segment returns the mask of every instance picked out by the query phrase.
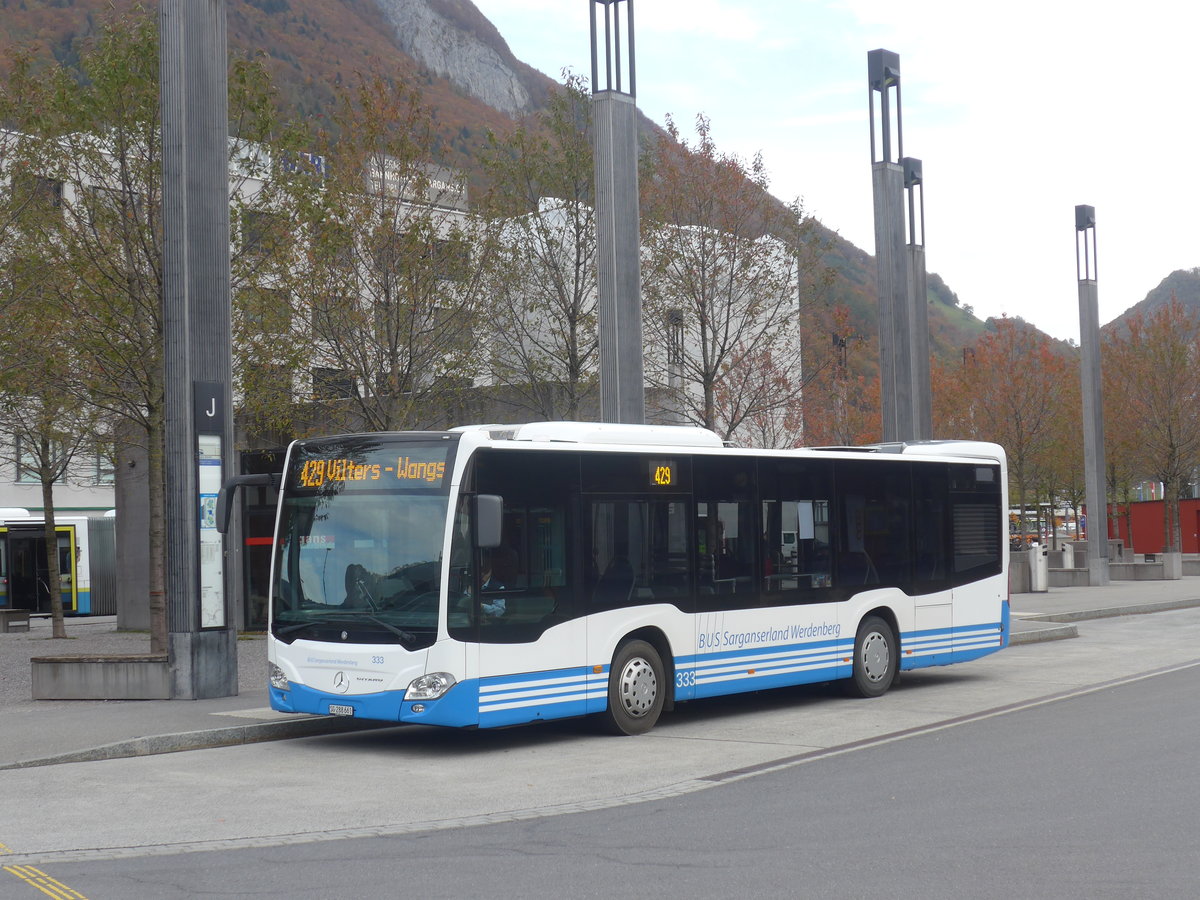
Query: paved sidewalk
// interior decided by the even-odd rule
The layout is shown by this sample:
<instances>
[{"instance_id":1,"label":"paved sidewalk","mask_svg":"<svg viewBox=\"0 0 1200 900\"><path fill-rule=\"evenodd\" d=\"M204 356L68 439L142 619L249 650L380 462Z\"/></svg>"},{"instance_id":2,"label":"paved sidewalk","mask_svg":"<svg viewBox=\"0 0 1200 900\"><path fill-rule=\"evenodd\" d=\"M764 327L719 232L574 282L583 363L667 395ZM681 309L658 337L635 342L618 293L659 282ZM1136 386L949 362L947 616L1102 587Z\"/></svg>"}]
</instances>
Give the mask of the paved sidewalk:
<instances>
[{"instance_id":1,"label":"paved sidewalk","mask_svg":"<svg viewBox=\"0 0 1200 900\"><path fill-rule=\"evenodd\" d=\"M30 658L37 656L149 653L149 637L145 634L116 632L115 617L67 619L68 639L51 639L49 619L34 619L29 633L0 633L0 769L143 755L337 732L380 725L326 717L295 716L268 709L264 636L247 634L238 641L239 694L233 697L194 701L32 701ZM1101 588L1053 588L1045 593L1012 596L1012 644L1032 643L1078 636L1077 621L1200 606L1200 575L1171 582L1116 582Z\"/></svg>"},{"instance_id":2,"label":"paved sidewalk","mask_svg":"<svg viewBox=\"0 0 1200 900\"><path fill-rule=\"evenodd\" d=\"M372 727L360 722L280 713L270 710L267 694L265 636L244 634L237 643L239 695L211 700L149 701L33 701L31 657L149 653L149 634L116 631L116 616L67 618L67 639L53 639L49 618L33 618L29 632L0 633L0 769L143 755L328 733Z\"/></svg>"}]
</instances>

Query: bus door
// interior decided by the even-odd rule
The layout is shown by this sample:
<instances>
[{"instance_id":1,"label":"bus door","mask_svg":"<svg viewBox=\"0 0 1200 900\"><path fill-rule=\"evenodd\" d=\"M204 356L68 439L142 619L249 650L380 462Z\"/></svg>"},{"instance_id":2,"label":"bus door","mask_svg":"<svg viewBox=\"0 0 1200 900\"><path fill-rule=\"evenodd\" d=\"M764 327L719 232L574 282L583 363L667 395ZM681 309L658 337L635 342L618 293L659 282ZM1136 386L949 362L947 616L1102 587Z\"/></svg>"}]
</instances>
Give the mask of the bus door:
<instances>
[{"instance_id":1,"label":"bus door","mask_svg":"<svg viewBox=\"0 0 1200 900\"><path fill-rule=\"evenodd\" d=\"M476 653L480 688L480 725L496 725L584 714L587 678L586 624L577 605L577 562L573 548L578 506L578 460L572 453L520 454L484 450L475 459L477 491L503 498L503 527L499 546L474 550L472 570L456 575L456 555L452 546L450 595L478 593L476 601L467 604L478 628L459 632L467 638L467 654ZM454 599L448 613L451 637L456 637ZM456 589L455 578L464 580L461 591Z\"/></svg>"},{"instance_id":2,"label":"bus door","mask_svg":"<svg viewBox=\"0 0 1200 900\"><path fill-rule=\"evenodd\" d=\"M41 613L51 613L48 564L42 524L26 526L10 526L8 534L9 569L9 606ZM55 561L59 568L64 613L76 612L76 597L74 579L74 526L58 526L58 557Z\"/></svg>"},{"instance_id":3,"label":"bus door","mask_svg":"<svg viewBox=\"0 0 1200 900\"><path fill-rule=\"evenodd\" d=\"M0 528L0 607L11 607L8 584L9 578L7 528Z\"/></svg>"},{"instance_id":4,"label":"bus door","mask_svg":"<svg viewBox=\"0 0 1200 900\"><path fill-rule=\"evenodd\" d=\"M9 592L10 605L14 608L26 609L36 612L50 612L47 565L44 539L40 525L29 528L11 527L9 531L8 543L10 555Z\"/></svg>"}]
</instances>

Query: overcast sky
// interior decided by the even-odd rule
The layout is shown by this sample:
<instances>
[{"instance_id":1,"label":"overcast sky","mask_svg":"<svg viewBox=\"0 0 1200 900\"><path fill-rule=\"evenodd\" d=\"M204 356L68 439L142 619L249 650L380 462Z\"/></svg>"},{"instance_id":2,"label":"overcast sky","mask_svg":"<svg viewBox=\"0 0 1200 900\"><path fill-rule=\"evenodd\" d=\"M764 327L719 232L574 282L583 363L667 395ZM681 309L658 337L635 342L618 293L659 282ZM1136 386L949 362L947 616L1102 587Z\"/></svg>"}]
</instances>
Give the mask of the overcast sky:
<instances>
[{"instance_id":1,"label":"overcast sky","mask_svg":"<svg viewBox=\"0 0 1200 900\"><path fill-rule=\"evenodd\" d=\"M1106 323L1140 300L1173 270L1200 266L1194 210L1197 205L1197 159L1200 155L1200 78L1196 77L1200 5L1152 0L1127 3L1011 0L1001 5L952 0L634 0L638 106L657 123L671 114L689 136L697 112L710 117L718 149L748 157L761 150L778 198L800 197L817 219L866 251L874 253L866 53L880 47L900 54L904 151L924 163L927 264L980 316L1020 316L1056 337L1078 340L1074 206L1085 203L1096 207L1100 320ZM500 31L517 57L560 80L563 67L590 74L589 0L473 0Z\"/></svg>"}]
</instances>

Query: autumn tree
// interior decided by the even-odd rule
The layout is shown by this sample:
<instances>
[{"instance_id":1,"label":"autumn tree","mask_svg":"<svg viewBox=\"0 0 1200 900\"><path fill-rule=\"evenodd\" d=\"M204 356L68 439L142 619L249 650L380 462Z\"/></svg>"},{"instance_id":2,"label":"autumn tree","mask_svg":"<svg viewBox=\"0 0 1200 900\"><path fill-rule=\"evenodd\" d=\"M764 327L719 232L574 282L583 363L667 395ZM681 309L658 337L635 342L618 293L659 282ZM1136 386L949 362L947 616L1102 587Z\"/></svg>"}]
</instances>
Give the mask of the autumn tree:
<instances>
[{"instance_id":1,"label":"autumn tree","mask_svg":"<svg viewBox=\"0 0 1200 900\"><path fill-rule=\"evenodd\" d=\"M989 321L990 328L949 372L942 370L934 380L934 435L990 441L1000 444L1007 453L1010 485L1016 492L1021 516L1024 520L1029 498L1036 500L1039 472L1049 468L1053 456L1058 450L1064 422L1065 386L1072 370L1065 358L1055 351L1046 335L1020 321L1004 318Z\"/></svg>"},{"instance_id":2,"label":"autumn tree","mask_svg":"<svg viewBox=\"0 0 1200 900\"><path fill-rule=\"evenodd\" d=\"M1106 424L1106 428L1124 436L1116 439L1118 449L1129 439L1138 449L1145 473L1164 484L1164 553L1180 549L1179 501L1200 461L1200 316L1183 306L1173 295L1168 303L1145 315L1137 314L1123 328L1108 332L1104 347L1104 368L1111 373L1105 381L1117 413Z\"/></svg>"},{"instance_id":3,"label":"autumn tree","mask_svg":"<svg viewBox=\"0 0 1200 900\"><path fill-rule=\"evenodd\" d=\"M5 275L3 294L3 326L0 336L0 400L0 428L11 441L9 461L19 480L36 479L40 486L43 516L43 551L47 560L46 585L50 602L52 637L65 638L54 498L54 485L67 480L78 452L94 448L95 418L92 406L80 403L72 383L74 367L54 301L70 290L69 274L53 265L49 247L61 224L62 183L37 175L37 143L16 132L0 133L0 164L8 182L0 193L0 257ZM3 120L25 124L20 105L7 90L3 99ZM23 81L28 69L19 61L17 81Z\"/></svg>"},{"instance_id":4,"label":"autumn tree","mask_svg":"<svg viewBox=\"0 0 1200 900\"><path fill-rule=\"evenodd\" d=\"M717 431L728 440L763 416L796 417L803 389L799 320L801 307L816 301L831 275L819 260L814 225L797 202L785 207L769 195L769 181L761 155L748 162L717 150L707 117L697 116L695 144L683 139L673 120L667 119L667 133L651 150L641 182L643 322L647 345L646 380L666 401L666 413ZM765 367L757 376L742 371L746 367ZM678 358L668 359L667 347L676 347Z\"/></svg>"},{"instance_id":5,"label":"autumn tree","mask_svg":"<svg viewBox=\"0 0 1200 900\"><path fill-rule=\"evenodd\" d=\"M465 189L457 175L432 164L427 153L432 143L431 115L414 88L371 74L343 91L331 127L312 138L317 158L328 162L322 171L286 180L287 189L276 205L262 210L261 228L272 242L285 235L294 252L276 272L272 285L290 305L290 330L276 344L298 346L313 359L309 382L323 428L381 430L430 427L443 424L448 411L479 378L482 354L474 336L484 294L486 262L489 246L475 220L460 210Z\"/></svg>"},{"instance_id":6,"label":"autumn tree","mask_svg":"<svg viewBox=\"0 0 1200 900\"><path fill-rule=\"evenodd\" d=\"M1134 546L1132 509L1131 504L1137 500L1137 489L1149 474L1138 434L1127 422L1126 373L1118 368L1117 357L1113 342L1120 337L1110 332L1104 335L1102 377L1103 381L1102 400L1105 427L1104 431L1106 492L1108 497L1113 521L1111 534L1121 535L1120 520L1123 512L1125 522L1125 535L1130 547Z\"/></svg>"},{"instance_id":7,"label":"autumn tree","mask_svg":"<svg viewBox=\"0 0 1200 900\"><path fill-rule=\"evenodd\" d=\"M0 86L0 316L11 315L23 304L36 303L51 272L41 257L41 236L46 233L46 223L56 215L62 200L62 184L40 174L36 168L38 155L35 144L23 130L35 124L42 101L38 87L31 77L32 61L30 51L17 47L8 60L12 75ZM23 365L20 335L9 326L0 333L0 377Z\"/></svg>"},{"instance_id":8,"label":"autumn tree","mask_svg":"<svg viewBox=\"0 0 1200 900\"><path fill-rule=\"evenodd\" d=\"M56 323L72 376L71 387L123 441L144 451L148 471L151 641L154 652L166 651L164 463L163 454L164 421L161 194L162 153L158 87L159 67L157 15L139 6L127 14L114 14L80 48L78 71L54 66L34 74L18 72L23 81L8 85L20 100L31 171L60 187L62 198L60 213L44 236L40 251L61 289L42 294L43 315ZM269 119L265 76L256 64L238 59L233 66L230 110L235 148L263 135L254 133ZM56 385L47 385L39 397L57 396Z\"/></svg>"},{"instance_id":9,"label":"autumn tree","mask_svg":"<svg viewBox=\"0 0 1200 900\"><path fill-rule=\"evenodd\" d=\"M806 367L812 374L804 387L803 404L804 415L803 440L807 446L853 446L877 441L881 430L881 413L878 373L870 375L857 373L851 364L854 356L865 351L864 338L854 329L847 306L839 305L829 310L815 310L804 318L806 341L804 353Z\"/></svg>"},{"instance_id":10,"label":"autumn tree","mask_svg":"<svg viewBox=\"0 0 1200 900\"><path fill-rule=\"evenodd\" d=\"M69 481L76 468L76 459L96 454L101 428L95 407L79 403L77 394L66 386L56 369L70 362L44 321L30 321L24 317L28 309L11 312L6 319L8 334L19 333L27 339L22 352L23 365L0 378L0 428L14 440L17 451L13 462L20 477L36 479L40 486L43 522L43 543L47 561L46 583L50 604L52 637L66 638L60 574L54 486Z\"/></svg>"},{"instance_id":11,"label":"autumn tree","mask_svg":"<svg viewBox=\"0 0 1200 900\"><path fill-rule=\"evenodd\" d=\"M0 337L0 428L11 441L9 461L20 480L37 480L41 491L46 584L51 613L52 637L66 637L59 565L54 488L73 474L76 455L95 450L98 428L94 408L80 401L70 346L59 314L70 291L71 274L57 265L51 249L62 225L63 182L42 174L40 142L24 129L35 130L47 98L44 86L31 79L30 54L22 48L14 54L12 76L0 91L0 119L17 130L0 132L0 172L4 175L0 198L0 258L4 275L0 303L4 325Z\"/></svg>"},{"instance_id":12,"label":"autumn tree","mask_svg":"<svg viewBox=\"0 0 1200 900\"><path fill-rule=\"evenodd\" d=\"M521 409L545 419L577 419L596 401L598 350L597 299L597 245L590 98L585 80L565 72L565 85L552 94L545 110L523 123L505 140L492 136L484 163L492 184L481 208L491 223L497 246L489 271L489 317L496 332L505 336L489 348L489 374L493 383L507 387Z\"/></svg>"},{"instance_id":13,"label":"autumn tree","mask_svg":"<svg viewBox=\"0 0 1200 900\"><path fill-rule=\"evenodd\" d=\"M1045 501L1047 506L1046 528L1054 535L1054 511L1065 507L1072 511L1078 524L1078 516L1086 499L1086 476L1083 443L1080 437L1080 412L1082 408L1082 390L1078 354L1065 358L1067 369L1061 388L1062 394L1054 414L1056 419L1051 428L1052 438L1046 452L1035 454L1031 462L1031 471L1035 488L1035 502ZM1104 527L1101 520L1097 520L1097 527Z\"/></svg>"}]
</instances>

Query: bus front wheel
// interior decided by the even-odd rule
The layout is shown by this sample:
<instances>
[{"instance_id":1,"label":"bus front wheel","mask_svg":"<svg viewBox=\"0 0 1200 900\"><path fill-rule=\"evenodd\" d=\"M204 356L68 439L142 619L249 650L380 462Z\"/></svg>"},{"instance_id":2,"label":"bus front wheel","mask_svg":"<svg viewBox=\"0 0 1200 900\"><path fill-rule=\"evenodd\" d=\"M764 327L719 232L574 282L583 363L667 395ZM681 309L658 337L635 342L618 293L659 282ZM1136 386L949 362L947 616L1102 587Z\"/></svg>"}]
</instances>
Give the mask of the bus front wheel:
<instances>
[{"instance_id":1,"label":"bus front wheel","mask_svg":"<svg viewBox=\"0 0 1200 900\"><path fill-rule=\"evenodd\" d=\"M610 671L607 709L601 715L601 723L607 732L622 735L634 735L648 732L657 721L664 705L666 685L663 663L657 650L646 641L634 640L620 646L614 656Z\"/></svg>"},{"instance_id":2,"label":"bus front wheel","mask_svg":"<svg viewBox=\"0 0 1200 900\"><path fill-rule=\"evenodd\" d=\"M868 616L860 624L855 639L852 676L846 684L847 692L856 697L869 698L881 696L889 689L895 680L899 661L897 642L893 629L882 617Z\"/></svg>"}]
</instances>

